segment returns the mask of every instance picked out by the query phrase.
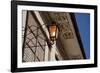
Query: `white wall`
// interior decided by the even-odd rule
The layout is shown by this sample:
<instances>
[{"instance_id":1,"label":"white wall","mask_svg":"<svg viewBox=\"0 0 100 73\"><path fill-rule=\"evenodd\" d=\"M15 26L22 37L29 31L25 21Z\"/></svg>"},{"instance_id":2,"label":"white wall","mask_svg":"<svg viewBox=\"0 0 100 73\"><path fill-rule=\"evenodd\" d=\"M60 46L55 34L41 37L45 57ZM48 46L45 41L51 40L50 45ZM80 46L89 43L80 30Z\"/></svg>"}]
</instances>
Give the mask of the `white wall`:
<instances>
[{"instance_id":1,"label":"white wall","mask_svg":"<svg viewBox=\"0 0 100 73\"><path fill-rule=\"evenodd\" d=\"M10 36L11 30L10 32L11 28L11 20L10 16L11 18L10 7L10 0L0 0L0 73L10 73L10 57L11 51L10 53L11 49L10 47L11 43L10 45L11 38L10 40L11 37ZM91 68L77 69L62 70L51 71L47 71L43 72L45 71L37 72L33 72L36 73L49 73L53 72L60 73L65 73L63 72L68 73L75 73L73 72L80 73L88 73L86 72L91 73L100 73L100 66L97 68ZM66 3L64 2L72 3L72 2L76 4L78 3L79 5L79 3L84 4L95 4L93 5L97 4L99 5L98 12L99 14L100 12L100 4L99 6L100 1L98 0L33 0L36 1L50 1L54 2L52 1L57 2L57 1L59 2ZM99 65L100 63L100 58L99 56L98 62L99 60ZM98 50L100 52L100 47L99 45ZM100 14L97 15L99 16L98 19L100 19ZM98 43L100 43L100 38L97 40L99 40ZM100 33L99 32L98 37L100 37ZM98 25L98 28L100 28L100 25ZM98 54L100 57L100 53L99 52ZM100 24L100 20L99 23L97 24ZM100 31L100 29L97 30ZM28 73L30 72L25 72Z\"/></svg>"}]
</instances>

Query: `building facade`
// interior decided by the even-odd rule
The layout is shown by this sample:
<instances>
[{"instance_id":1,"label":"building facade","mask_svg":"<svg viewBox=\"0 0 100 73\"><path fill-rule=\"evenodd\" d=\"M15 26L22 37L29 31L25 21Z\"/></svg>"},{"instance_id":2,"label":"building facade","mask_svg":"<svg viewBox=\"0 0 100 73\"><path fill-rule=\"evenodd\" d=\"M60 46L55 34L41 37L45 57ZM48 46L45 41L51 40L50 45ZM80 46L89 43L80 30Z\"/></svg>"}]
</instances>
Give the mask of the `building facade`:
<instances>
[{"instance_id":1,"label":"building facade","mask_svg":"<svg viewBox=\"0 0 100 73\"><path fill-rule=\"evenodd\" d=\"M25 62L30 62L47 61L55 61L68 60L85 59L85 56L84 49L82 45L81 39L79 33L75 20L74 15L70 13L64 12L55 12L39 11L29 11L23 10L22 13L22 21L23 19L22 27L23 31L22 29L22 39L23 37L22 44L22 61ZM56 43L55 45L51 45L49 34L48 28L47 27L54 21L55 21L58 27L58 32L59 30L57 41L56 39Z\"/></svg>"}]
</instances>

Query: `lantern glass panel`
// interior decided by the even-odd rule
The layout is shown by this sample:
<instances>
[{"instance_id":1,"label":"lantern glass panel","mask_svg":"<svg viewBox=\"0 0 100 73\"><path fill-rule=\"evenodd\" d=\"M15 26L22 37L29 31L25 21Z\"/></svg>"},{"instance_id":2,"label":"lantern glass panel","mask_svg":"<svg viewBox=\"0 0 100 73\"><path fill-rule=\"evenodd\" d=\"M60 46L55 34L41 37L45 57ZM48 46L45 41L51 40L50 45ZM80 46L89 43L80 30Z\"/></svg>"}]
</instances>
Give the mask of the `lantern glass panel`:
<instances>
[{"instance_id":1,"label":"lantern glass panel","mask_svg":"<svg viewBox=\"0 0 100 73\"><path fill-rule=\"evenodd\" d=\"M56 37L56 26L51 26L49 27L50 37Z\"/></svg>"}]
</instances>

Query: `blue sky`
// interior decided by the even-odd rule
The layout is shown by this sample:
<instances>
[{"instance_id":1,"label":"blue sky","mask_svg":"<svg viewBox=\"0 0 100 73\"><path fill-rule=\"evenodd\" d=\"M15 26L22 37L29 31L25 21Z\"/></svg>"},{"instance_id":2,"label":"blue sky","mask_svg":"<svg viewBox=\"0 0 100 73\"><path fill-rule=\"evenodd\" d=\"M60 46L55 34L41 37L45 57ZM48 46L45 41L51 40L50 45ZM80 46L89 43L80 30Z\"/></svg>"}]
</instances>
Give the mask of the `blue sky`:
<instances>
[{"instance_id":1,"label":"blue sky","mask_svg":"<svg viewBox=\"0 0 100 73\"><path fill-rule=\"evenodd\" d=\"M86 53L86 58L89 59L90 57L90 14L86 13L75 13L75 16L78 27L80 33L81 39L84 47L85 55Z\"/></svg>"}]
</instances>

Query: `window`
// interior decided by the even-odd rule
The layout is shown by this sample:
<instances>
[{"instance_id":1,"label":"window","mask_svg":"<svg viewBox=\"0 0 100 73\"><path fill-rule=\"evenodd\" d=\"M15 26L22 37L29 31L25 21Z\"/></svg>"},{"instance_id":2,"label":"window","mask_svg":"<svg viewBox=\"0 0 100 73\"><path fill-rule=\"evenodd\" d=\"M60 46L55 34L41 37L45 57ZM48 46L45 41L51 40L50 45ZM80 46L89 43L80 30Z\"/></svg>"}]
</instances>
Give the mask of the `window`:
<instances>
[{"instance_id":1,"label":"window","mask_svg":"<svg viewBox=\"0 0 100 73\"><path fill-rule=\"evenodd\" d=\"M23 33L22 31L23 35L22 33L23 43L22 42L23 48L22 46L23 49L22 54L23 54L22 58L24 59L21 61L26 62L31 62L40 61L44 61L45 59L45 46L47 46L46 38L45 38L44 34L43 34L41 29L38 23L35 19L36 18L32 15L32 11L25 11L27 12L26 18L26 22L25 26L24 23L22 27L23 31L22 29ZM24 10L23 13L25 12Z\"/></svg>"}]
</instances>

